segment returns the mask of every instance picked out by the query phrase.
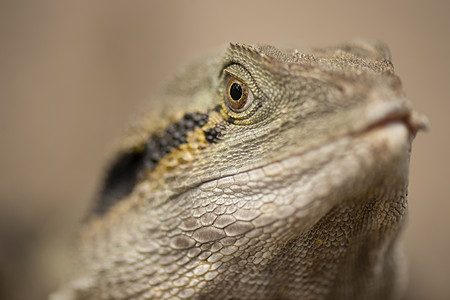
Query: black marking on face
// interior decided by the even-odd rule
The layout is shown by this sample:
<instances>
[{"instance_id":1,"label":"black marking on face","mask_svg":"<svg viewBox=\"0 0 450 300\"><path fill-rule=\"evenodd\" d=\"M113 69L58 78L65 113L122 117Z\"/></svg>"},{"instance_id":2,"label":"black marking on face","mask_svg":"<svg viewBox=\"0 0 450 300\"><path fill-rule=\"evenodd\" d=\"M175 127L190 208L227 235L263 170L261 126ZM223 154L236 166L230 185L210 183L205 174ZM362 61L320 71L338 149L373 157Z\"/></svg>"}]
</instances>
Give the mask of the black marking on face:
<instances>
[{"instance_id":1,"label":"black marking on face","mask_svg":"<svg viewBox=\"0 0 450 300\"><path fill-rule=\"evenodd\" d=\"M129 153L126 153L118 157L109 168L108 172L101 191L99 199L94 208L94 214L101 215L106 213L111 206L130 193L138 180L138 176L143 166L144 156L144 152L133 152Z\"/></svg>"},{"instance_id":2,"label":"black marking on face","mask_svg":"<svg viewBox=\"0 0 450 300\"><path fill-rule=\"evenodd\" d=\"M101 215L107 212L110 207L129 194L130 194L136 184L140 180L139 176L143 170L153 170L162 158L169 153L172 149L176 149L180 145L187 142L187 136L188 132L192 131L197 127L201 127L207 123L209 118L209 114L195 113L188 113L179 121L170 125L161 134L153 134L143 150L124 154L118 157L109 168L96 206L94 209L94 214Z\"/></svg>"},{"instance_id":3,"label":"black marking on face","mask_svg":"<svg viewBox=\"0 0 450 300\"><path fill-rule=\"evenodd\" d=\"M221 111L222 107L220 104L218 105L214 108L214 111L219 112Z\"/></svg>"},{"instance_id":4,"label":"black marking on face","mask_svg":"<svg viewBox=\"0 0 450 300\"><path fill-rule=\"evenodd\" d=\"M232 124L236 123L235 122L235 118L234 118L230 116L229 115L227 121Z\"/></svg>"},{"instance_id":5,"label":"black marking on face","mask_svg":"<svg viewBox=\"0 0 450 300\"><path fill-rule=\"evenodd\" d=\"M170 152L172 149L176 149L180 144L186 143L187 133L194 130L197 127L201 127L207 123L208 119L208 114L194 113L184 114L183 119L173 124L169 125L165 131L160 135L153 134L146 146L146 151L145 167L150 170L153 170L158 163L160 159Z\"/></svg>"},{"instance_id":6,"label":"black marking on face","mask_svg":"<svg viewBox=\"0 0 450 300\"><path fill-rule=\"evenodd\" d=\"M224 130L224 126L220 123L215 126L215 127L210 129L204 130L205 138L210 144L218 142L222 136L222 131Z\"/></svg>"}]
</instances>

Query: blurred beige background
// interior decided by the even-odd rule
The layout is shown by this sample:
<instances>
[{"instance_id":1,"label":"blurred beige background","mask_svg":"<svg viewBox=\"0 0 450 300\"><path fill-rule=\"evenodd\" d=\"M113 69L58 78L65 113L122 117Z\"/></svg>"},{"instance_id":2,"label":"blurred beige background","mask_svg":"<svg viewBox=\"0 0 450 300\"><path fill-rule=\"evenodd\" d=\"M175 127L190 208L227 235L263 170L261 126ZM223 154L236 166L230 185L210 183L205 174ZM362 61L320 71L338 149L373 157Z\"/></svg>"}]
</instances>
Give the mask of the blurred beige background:
<instances>
[{"instance_id":1,"label":"blurred beige background","mask_svg":"<svg viewBox=\"0 0 450 300\"><path fill-rule=\"evenodd\" d=\"M43 247L53 248L58 243L54 237L70 231L87 208L99 181L108 147L125 125L143 106L147 106L152 96L174 72L193 58L231 41L268 43L275 45L293 46L306 43L315 46L325 46L357 37L377 38L389 43L397 74L402 78L405 90L414 107L430 119L431 131L419 134L414 143L411 165L409 223L405 233L405 246L409 261L413 295L415 299L450 299L450 198L448 194L450 173L450 98L450 6L448 1L359 1L277 1L31 1L0 1L0 299L42 299L41 293L52 286L47 278L59 265L59 257L55 254L50 258L40 254Z\"/></svg>"}]
</instances>

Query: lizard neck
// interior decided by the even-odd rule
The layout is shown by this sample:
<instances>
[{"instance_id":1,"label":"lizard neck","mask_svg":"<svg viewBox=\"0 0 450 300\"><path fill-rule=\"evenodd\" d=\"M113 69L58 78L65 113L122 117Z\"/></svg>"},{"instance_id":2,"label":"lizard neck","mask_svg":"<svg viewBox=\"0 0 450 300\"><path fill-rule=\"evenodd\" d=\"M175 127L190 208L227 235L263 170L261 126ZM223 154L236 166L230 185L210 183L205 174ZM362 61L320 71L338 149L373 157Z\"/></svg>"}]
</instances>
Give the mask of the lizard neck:
<instances>
[{"instance_id":1,"label":"lizard neck","mask_svg":"<svg viewBox=\"0 0 450 300\"><path fill-rule=\"evenodd\" d=\"M275 274L284 274L276 271L280 269L290 270L288 278L278 278L273 281L286 286L279 291L297 291L292 294L278 295L279 299L295 299L295 294L308 295L308 299L356 299L358 295L366 295L366 299L392 299L398 292L398 261L396 246L396 241L406 217L407 209L407 189L406 185L402 188L369 195L363 199L351 199L335 207L307 232L296 238L289 241L280 248L278 256L268 268L269 272ZM300 293L297 289L306 289ZM316 288L310 290L311 285Z\"/></svg>"}]
</instances>

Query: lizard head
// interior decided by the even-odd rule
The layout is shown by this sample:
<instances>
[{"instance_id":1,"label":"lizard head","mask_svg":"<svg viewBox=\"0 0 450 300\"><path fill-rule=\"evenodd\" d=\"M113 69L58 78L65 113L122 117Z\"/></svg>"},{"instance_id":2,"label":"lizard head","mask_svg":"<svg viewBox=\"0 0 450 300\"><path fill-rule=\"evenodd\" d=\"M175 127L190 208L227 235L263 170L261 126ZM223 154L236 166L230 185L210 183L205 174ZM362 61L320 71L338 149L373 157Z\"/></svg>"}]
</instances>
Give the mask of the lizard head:
<instances>
[{"instance_id":1,"label":"lizard head","mask_svg":"<svg viewBox=\"0 0 450 300\"><path fill-rule=\"evenodd\" d=\"M230 45L220 58L214 57L192 65L173 82L162 96L162 108L156 108L136 126L125 140L107 178L98 215L92 219L81 235L81 253L91 272L91 289L106 293L123 292L120 281L134 287L137 281L151 297L162 298L208 296L255 299L323 296L328 293L349 298L369 289L391 293L392 287L381 276L392 273L392 247L405 217L410 145L415 133L425 126L425 121L411 110L403 94L400 81L394 73L388 49L381 43L358 41L330 48L283 51L270 46ZM382 271L373 273L375 266Z\"/></svg>"}]
</instances>

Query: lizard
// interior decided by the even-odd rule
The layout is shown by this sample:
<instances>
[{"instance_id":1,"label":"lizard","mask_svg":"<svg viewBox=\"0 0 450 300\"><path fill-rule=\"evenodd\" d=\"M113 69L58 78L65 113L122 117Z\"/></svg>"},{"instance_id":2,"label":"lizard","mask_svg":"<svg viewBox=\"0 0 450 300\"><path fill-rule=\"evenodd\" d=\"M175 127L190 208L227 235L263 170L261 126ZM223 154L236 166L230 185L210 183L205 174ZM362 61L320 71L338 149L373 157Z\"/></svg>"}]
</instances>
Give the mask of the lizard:
<instances>
[{"instance_id":1,"label":"lizard","mask_svg":"<svg viewBox=\"0 0 450 300\"><path fill-rule=\"evenodd\" d=\"M132 125L119 144L106 176L97 204L75 239L72 250L73 260L69 280L49 298L56 299L392 299L400 297L404 286L403 256L399 248L400 235L407 215L407 193L411 144L418 131L426 128L426 118L413 110L403 91L401 81L395 73L387 45L379 41L356 40L333 46L320 48L280 49L272 46L232 43L225 49L194 62L181 72L151 104L149 111Z\"/></svg>"}]
</instances>

